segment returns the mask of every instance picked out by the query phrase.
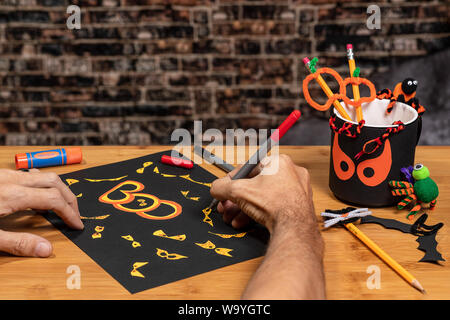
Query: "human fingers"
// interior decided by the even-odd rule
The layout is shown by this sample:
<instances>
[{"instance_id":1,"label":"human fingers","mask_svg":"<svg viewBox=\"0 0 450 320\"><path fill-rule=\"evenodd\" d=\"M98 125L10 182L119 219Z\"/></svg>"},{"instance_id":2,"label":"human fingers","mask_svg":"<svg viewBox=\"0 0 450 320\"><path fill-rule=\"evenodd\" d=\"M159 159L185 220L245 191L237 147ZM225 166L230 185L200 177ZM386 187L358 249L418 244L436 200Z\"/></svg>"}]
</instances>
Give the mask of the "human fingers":
<instances>
[{"instance_id":1,"label":"human fingers","mask_svg":"<svg viewBox=\"0 0 450 320\"><path fill-rule=\"evenodd\" d=\"M239 193L236 186L240 185L242 180L232 180L230 174L225 175L227 176L215 180L212 184L210 190L211 195L216 199L222 201L226 200L230 200L236 203L236 197Z\"/></svg>"},{"instance_id":2,"label":"human fingers","mask_svg":"<svg viewBox=\"0 0 450 320\"><path fill-rule=\"evenodd\" d=\"M251 218L246 214L240 211L239 211L233 218L231 222L232 227L233 227L236 229L240 229L246 227L252 222L253 222L253 219Z\"/></svg>"},{"instance_id":3,"label":"human fingers","mask_svg":"<svg viewBox=\"0 0 450 320\"><path fill-rule=\"evenodd\" d=\"M32 188L19 185L4 185L0 190L0 197L2 200L2 212L0 214L10 214L21 210L25 210L31 208L41 210L52 210L70 227L76 229L83 229L84 227L79 215L67 202L57 188Z\"/></svg>"},{"instance_id":4,"label":"human fingers","mask_svg":"<svg viewBox=\"0 0 450 320\"><path fill-rule=\"evenodd\" d=\"M222 206L222 217L224 222L230 225L232 221L236 215L240 213L241 209L235 204L231 201L227 200L228 201L221 202Z\"/></svg>"},{"instance_id":5,"label":"human fingers","mask_svg":"<svg viewBox=\"0 0 450 320\"><path fill-rule=\"evenodd\" d=\"M0 251L6 252L16 256L43 257L41 258L48 257L52 254L53 249L51 243L47 240L34 234L26 233L7 232L7 231L0 230Z\"/></svg>"},{"instance_id":6,"label":"human fingers","mask_svg":"<svg viewBox=\"0 0 450 320\"><path fill-rule=\"evenodd\" d=\"M24 186L28 187L43 188L54 188L58 189L61 194L66 201L73 209L78 215L80 215L76 196L72 192L67 185L63 183L59 176L55 173L51 172L41 172L36 169L32 169L28 172L18 172L18 178L17 183Z\"/></svg>"}]
</instances>

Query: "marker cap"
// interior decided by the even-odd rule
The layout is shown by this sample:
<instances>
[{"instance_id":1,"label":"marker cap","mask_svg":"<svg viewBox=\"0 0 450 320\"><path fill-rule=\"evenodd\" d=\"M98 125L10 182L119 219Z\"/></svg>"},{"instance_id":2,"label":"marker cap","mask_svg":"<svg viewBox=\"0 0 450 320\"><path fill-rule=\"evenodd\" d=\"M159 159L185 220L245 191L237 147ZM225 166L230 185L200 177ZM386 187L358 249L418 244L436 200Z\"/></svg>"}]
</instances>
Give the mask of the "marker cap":
<instances>
[{"instance_id":1,"label":"marker cap","mask_svg":"<svg viewBox=\"0 0 450 320\"><path fill-rule=\"evenodd\" d=\"M301 112L298 110L294 110L282 123L277 129L270 137L271 139L275 141L279 141L284 135L292 126L301 116Z\"/></svg>"},{"instance_id":2,"label":"marker cap","mask_svg":"<svg viewBox=\"0 0 450 320\"><path fill-rule=\"evenodd\" d=\"M162 155L161 160L162 163L175 166L182 167L190 169L193 168L193 162L189 160L185 159L177 158L178 157L173 157L166 155Z\"/></svg>"},{"instance_id":3,"label":"marker cap","mask_svg":"<svg viewBox=\"0 0 450 320\"><path fill-rule=\"evenodd\" d=\"M28 158L26 154L25 153L15 154L15 160L16 168L17 170L22 169L28 169Z\"/></svg>"},{"instance_id":4,"label":"marker cap","mask_svg":"<svg viewBox=\"0 0 450 320\"><path fill-rule=\"evenodd\" d=\"M81 163L82 161L82 152L80 147L68 147L70 148L65 148L67 156L67 163L65 164L72 164Z\"/></svg>"}]
</instances>

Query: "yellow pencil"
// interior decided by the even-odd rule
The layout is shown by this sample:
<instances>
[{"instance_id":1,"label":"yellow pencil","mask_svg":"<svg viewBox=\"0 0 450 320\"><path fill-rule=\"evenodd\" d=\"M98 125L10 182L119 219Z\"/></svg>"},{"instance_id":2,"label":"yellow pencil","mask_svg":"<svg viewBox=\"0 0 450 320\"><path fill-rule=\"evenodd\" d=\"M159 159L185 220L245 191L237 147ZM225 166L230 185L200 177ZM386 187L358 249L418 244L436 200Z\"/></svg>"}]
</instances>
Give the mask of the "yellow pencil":
<instances>
[{"instance_id":1,"label":"yellow pencil","mask_svg":"<svg viewBox=\"0 0 450 320\"><path fill-rule=\"evenodd\" d=\"M329 98L334 94L321 76L320 74L316 79L316 80L320 86L327 96ZM346 119L350 121L352 121L352 120L348 114L342 106L338 100L334 100L333 104L338 112ZM309 65L310 61L308 58L304 58L303 61L306 67L310 73L312 73L310 68Z\"/></svg>"},{"instance_id":2,"label":"yellow pencil","mask_svg":"<svg viewBox=\"0 0 450 320\"><path fill-rule=\"evenodd\" d=\"M359 239L377 255L381 259L387 264L395 271L404 279L414 287L423 293L425 293L424 289L421 285L418 280L399 264L376 244L370 239L352 223L348 223L343 225L354 235Z\"/></svg>"},{"instance_id":3,"label":"yellow pencil","mask_svg":"<svg viewBox=\"0 0 450 320\"><path fill-rule=\"evenodd\" d=\"M347 54L350 73L350 77L354 77L354 72L356 68L355 63L352 44L347 44ZM353 100L356 101L360 99L359 85L352 85L353 95ZM356 107L356 111L357 121L359 122L363 119L363 115L361 105L360 105Z\"/></svg>"}]
</instances>

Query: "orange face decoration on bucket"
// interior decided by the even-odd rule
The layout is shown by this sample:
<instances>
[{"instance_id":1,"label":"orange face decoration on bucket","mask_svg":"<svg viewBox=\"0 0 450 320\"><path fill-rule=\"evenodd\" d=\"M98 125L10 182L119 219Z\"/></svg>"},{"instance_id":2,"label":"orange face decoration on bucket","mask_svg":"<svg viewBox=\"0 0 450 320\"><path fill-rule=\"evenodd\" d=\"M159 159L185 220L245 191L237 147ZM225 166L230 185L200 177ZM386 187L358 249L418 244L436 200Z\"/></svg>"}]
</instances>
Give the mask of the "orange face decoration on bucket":
<instances>
[{"instance_id":1,"label":"orange face decoration on bucket","mask_svg":"<svg viewBox=\"0 0 450 320\"><path fill-rule=\"evenodd\" d=\"M99 201L105 203L113 205L117 209L122 211L134 213L146 219L155 220L165 220L174 218L182 213L182 207L177 203L173 201L159 199L159 198L153 195L145 193L139 193L145 188L143 184L139 182L131 180L122 182L99 197ZM167 205L173 209L173 212L164 216L152 215L147 213L159 208L161 204ZM122 197L118 199L111 199L110 195L117 191L122 194ZM136 204L137 208L133 208L132 203Z\"/></svg>"},{"instance_id":2,"label":"orange face decoration on bucket","mask_svg":"<svg viewBox=\"0 0 450 320\"><path fill-rule=\"evenodd\" d=\"M385 181L390 171L392 163L392 154L389 140L386 140L384 144L384 148L382 152L378 157L365 160L359 163L356 168L357 175L360 181L365 185L369 187L375 187ZM335 133L333 141L332 154L333 167L337 177L343 181L349 180L354 175L355 169L355 164L351 158L343 152L339 145L337 133L336 135Z\"/></svg>"}]
</instances>

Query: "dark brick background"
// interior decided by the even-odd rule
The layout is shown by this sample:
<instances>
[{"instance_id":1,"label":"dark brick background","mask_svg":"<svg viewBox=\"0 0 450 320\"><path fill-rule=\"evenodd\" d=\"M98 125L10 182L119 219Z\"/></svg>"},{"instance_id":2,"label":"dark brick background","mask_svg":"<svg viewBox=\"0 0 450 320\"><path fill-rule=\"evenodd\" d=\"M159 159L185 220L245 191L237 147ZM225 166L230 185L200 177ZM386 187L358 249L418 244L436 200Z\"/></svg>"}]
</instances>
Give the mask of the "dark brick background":
<instances>
[{"instance_id":1,"label":"dark brick background","mask_svg":"<svg viewBox=\"0 0 450 320\"><path fill-rule=\"evenodd\" d=\"M321 0L298 1L164 0L0 0L0 144L5 145L167 144L174 128L192 128L193 120L203 120L203 128L266 128L274 126L294 109L300 109L304 115L301 122L284 142L290 144L328 144L327 114L317 112L305 104L300 88L306 73L301 60L306 56L317 56L321 66L333 67L343 75L349 73L344 46L351 41L356 48L356 60L363 76L373 80L379 89L396 83L411 75L419 79L418 96L428 111L425 115L422 144L450 144L449 65L449 9L447 1L375 1L381 8L381 30L367 30L366 23L368 2ZM75 3L82 8L81 30L68 30L66 26L66 7Z\"/></svg>"}]
</instances>

